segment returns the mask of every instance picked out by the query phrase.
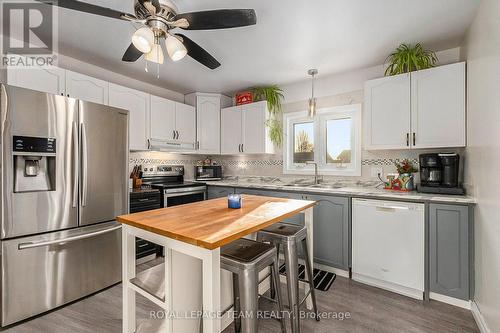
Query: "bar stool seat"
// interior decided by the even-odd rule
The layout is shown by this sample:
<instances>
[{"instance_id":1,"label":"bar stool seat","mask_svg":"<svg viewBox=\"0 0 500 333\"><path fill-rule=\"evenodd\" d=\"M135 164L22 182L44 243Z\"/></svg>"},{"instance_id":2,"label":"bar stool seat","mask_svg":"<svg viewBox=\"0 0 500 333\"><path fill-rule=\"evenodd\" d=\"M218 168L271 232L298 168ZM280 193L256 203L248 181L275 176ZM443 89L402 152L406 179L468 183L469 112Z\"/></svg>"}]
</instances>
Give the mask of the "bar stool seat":
<instances>
[{"instance_id":1,"label":"bar stool seat","mask_svg":"<svg viewBox=\"0 0 500 333\"><path fill-rule=\"evenodd\" d=\"M229 271L233 273L233 291L234 295L233 300L235 316L234 322L235 328L235 333L258 333L258 319L257 315L258 307L258 298L259 272L268 267L271 269L271 284L276 291L276 300L280 312L279 316L281 324L281 331L286 333L286 326L284 320L280 288L275 286L279 286L279 272L277 250L274 245L258 242L243 238L221 247L221 268Z\"/></svg>"},{"instance_id":2,"label":"bar stool seat","mask_svg":"<svg viewBox=\"0 0 500 333\"><path fill-rule=\"evenodd\" d=\"M259 231L257 235L257 240L261 242L267 242L273 244L277 250L277 256L281 246L284 252L286 273L287 286L289 305L292 312L292 333L300 333L300 318L299 309L301 304L306 300L309 295L311 296L316 320L319 321L313 278L313 273L308 252L307 239L307 228L304 226L281 222L279 222ZM309 291L305 296L303 300L299 300L298 255L299 250L297 245L301 245L304 256L305 265L307 276L307 282L309 285ZM276 291L272 290L271 294Z\"/></svg>"}]
</instances>

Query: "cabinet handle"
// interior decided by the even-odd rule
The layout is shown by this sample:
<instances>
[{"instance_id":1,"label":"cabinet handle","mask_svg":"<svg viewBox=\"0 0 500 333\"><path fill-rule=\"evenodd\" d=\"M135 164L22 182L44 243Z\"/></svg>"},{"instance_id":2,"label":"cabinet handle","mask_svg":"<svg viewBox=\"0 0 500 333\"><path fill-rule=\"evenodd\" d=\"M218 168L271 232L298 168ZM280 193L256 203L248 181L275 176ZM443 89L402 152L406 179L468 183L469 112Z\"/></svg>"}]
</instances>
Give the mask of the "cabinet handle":
<instances>
[{"instance_id":1,"label":"cabinet handle","mask_svg":"<svg viewBox=\"0 0 500 333\"><path fill-rule=\"evenodd\" d=\"M238 147L239 152L241 152L241 144L239 144Z\"/></svg>"},{"instance_id":2,"label":"cabinet handle","mask_svg":"<svg viewBox=\"0 0 500 333\"><path fill-rule=\"evenodd\" d=\"M244 144L241 144L241 152L244 152Z\"/></svg>"},{"instance_id":3,"label":"cabinet handle","mask_svg":"<svg viewBox=\"0 0 500 333\"><path fill-rule=\"evenodd\" d=\"M198 140L196 143L196 149L199 150L200 148L200 143Z\"/></svg>"},{"instance_id":4,"label":"cabinet handle","mask_svg":"<svg viewBox=\"0 0 500 333\"><path fill-rule=\"evenodd\" d=\"M414 131L413 136L413 146L417 145L416 144L416 134Z\"/></svg>"},{"instance_id":5,"label":"cabinet handle","mask_svg":"<svg viewBox=\"0 0 500 333\"><path fill-rule=\"evenodd\" d=\"M409 138L410 134L408 133L406 133L406 145L409 146L410 145Z\"/></svg>"},{"instance_id":6,"label":"cabinet handle","mask_svg":"<svg viewBox=\"0 0 500 333\"><path fill-rule=\"evenodd\" d=\"M147 149L149 150L151 145L150 144L150 139L147 139Z\"/></svg>"},{"instance_id":7,"label":"cabinet handle","mask_svg":"<svg viewBox=\"0 0 500 333\"><path fill-rule=\"evenodd\" d=\"M175 135L175 130L173 130L173 139L175 139L176 133Z\"/></svg>"},{"instance_id":8,"label":"cabinet handle","mask_svg":"<svg viewBox=\"0 0 500 333\"><path fill-rule=\"evenodd\" d=\"M175 131L177 132L177 137L175 138L179 139L179 134L180 136L179 131Z\"/></svg>"}]
</instances>

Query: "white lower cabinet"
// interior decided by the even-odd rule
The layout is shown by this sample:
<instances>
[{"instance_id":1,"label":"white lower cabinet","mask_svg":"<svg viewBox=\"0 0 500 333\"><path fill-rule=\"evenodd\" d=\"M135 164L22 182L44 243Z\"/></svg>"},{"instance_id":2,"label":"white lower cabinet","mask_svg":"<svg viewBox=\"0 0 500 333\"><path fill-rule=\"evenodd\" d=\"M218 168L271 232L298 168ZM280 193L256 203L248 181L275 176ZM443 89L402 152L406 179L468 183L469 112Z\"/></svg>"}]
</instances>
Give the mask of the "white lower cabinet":
<instances>
[{"instance_id":1,"label":"white lower cabinet","mask_svg":"<svg viewBox=\"0 0 500 333\"><path fill-rule=\"evenodd\" d=\"M274 153L274 146L269 137L269 131L266 123L269 118L269 114L266 101L254 103L226 108L222 109L221 114L221 154L239 154L243 153L250 154L270 154Z\"/></svg>"},{"instance_id":2,"label":"white lower cabinet","mask_svg":"<svg viewBox=\"0 0 500 333\"><path fill-rule=\"evenodd\" d=\"M150 106L150 95L146 93L111 83L109 85L109 105L115 107L125 109L129 111L129 150L145 150L149 148L147 134L149 130L147 124L147 119Z\"/></svg>"}]
</instances>

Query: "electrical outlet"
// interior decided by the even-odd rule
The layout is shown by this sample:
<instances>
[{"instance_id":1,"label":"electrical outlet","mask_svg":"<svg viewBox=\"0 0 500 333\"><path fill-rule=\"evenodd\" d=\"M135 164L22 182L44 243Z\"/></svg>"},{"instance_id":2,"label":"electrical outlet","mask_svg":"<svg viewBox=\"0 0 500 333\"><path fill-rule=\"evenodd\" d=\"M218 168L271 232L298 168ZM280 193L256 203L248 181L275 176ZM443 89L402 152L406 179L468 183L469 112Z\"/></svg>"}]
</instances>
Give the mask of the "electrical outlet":
<instances>
[{"instance_id":1,"label":"electrical outlet","mask_svg":"<svg viewBox=\"0 0 500 333\"><path fill-rule=\"evenodd\" d=\"M380 177L383 178L383 168L381 167L372 167L371 170L371 177L374 178L378 178L379 173L380 175Z\"/></svg>"}]
</instances>

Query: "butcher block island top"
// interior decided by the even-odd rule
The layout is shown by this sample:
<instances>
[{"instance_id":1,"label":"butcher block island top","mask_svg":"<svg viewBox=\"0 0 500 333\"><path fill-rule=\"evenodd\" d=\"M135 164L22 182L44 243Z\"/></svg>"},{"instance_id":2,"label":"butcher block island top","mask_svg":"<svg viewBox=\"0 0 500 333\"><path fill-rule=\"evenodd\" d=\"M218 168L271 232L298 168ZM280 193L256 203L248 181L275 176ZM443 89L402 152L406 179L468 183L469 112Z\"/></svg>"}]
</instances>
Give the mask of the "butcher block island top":
<instances>
[{"instance_id":1,"label":"butcher block island top","mask_svg":"<svg viewBox=\"0 0 500 333\"><path fill-rule=\"evenodd\" d=\"M242 208L229 210L226 197L159 209L126 215L118 216L116 221L138 228L200 247L212 250L222 246L298 213L315 205L314 201L247 195L242 195Z\"/></svg>"}]
</instances>

